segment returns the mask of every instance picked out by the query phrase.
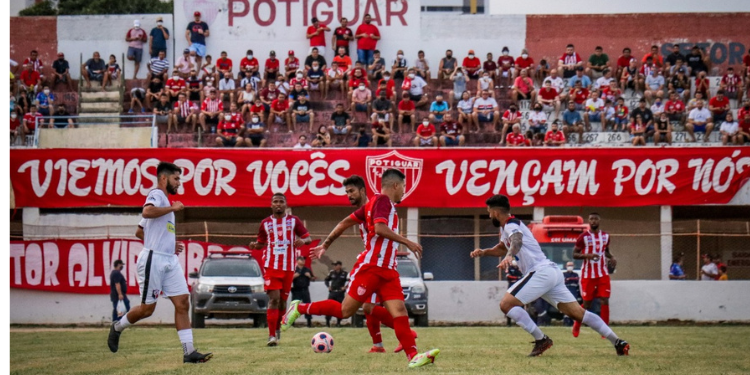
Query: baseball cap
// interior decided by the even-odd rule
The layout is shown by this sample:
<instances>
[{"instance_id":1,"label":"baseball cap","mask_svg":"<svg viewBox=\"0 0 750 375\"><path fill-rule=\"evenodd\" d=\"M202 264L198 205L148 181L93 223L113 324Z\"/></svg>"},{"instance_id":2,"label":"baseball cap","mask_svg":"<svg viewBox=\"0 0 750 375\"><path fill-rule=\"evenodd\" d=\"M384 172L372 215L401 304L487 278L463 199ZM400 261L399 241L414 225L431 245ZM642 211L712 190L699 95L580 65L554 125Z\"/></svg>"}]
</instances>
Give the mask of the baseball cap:
<instances>
[{"instance_id":1,"label":"baseball cap","mask_svg":"<svg viewBox=\"0 0 750 375\"><path fill-rule=\"evenodd\" d=\"M134 26L140 26L140 21L138 20L134 20Z\"/></svg>"},{"instance_id":2,"label":"baseball cap","mask_svg":"<svg viewBox=\"0 0 750 375\"><path fill-rule=\"evenodd\" d=\"M189 48L185 48L183 51L183 53L190 53L190 49Z\"/></svg>"},{"instance_id":3,"label":"baseball cap","mask_svg":"<svg viewBox=\"0 0 750 375\"><path fill-rule=\"evenodd\" d=\"M156 18L156 20L157 22L162 21L163 23L163 17L160 16Z\"/></svg>"},{"instance_id":4,"label":"baseball cap","mask_svg":"<svg viewBox=\"0 0 750 375\"><path fill-rule=\"evenodd\" d=\"M201 16L201 12L199 11L195 11L194 14L194 16Z\"/></svg>"},{"instance_id":5,"label":"baseball cap","mask_svg":"<svg viewBox=\"0 0 750 375\"><path fill-rule=\"evenodd\" d=\"M64 57L64 53L62 52L58 52L57 55L59 57Z\"/></svg>"},{"instance_id":6,"label":"baseball cap","mask_svg":"<svg viewBox=\"0 0 750 375\"><path fill-rule=\"evenodd\" d=\"M289 50L288 53L288 55L294 56L294 52L293 50Z\"/></svg>"},{"instance_id":7,"label":"baseball cap","mask_svg":"<svg viewBox=\"0 0 750 375\"><path fill-rule=\"evenodd\" d=\"M340 261L336 261L332 262L332 265L340 265L344 264Z\"/></svg>"},{"instance_id":8,"label":"baseball cap","mask_svg":"<svg viewBox=\"0 0 750 375\"><path fill-rule=\"evenodd\" d=\"M472 49L471 49L467 52L470 54L474 54L474 50Z\"/></svg>"},{"instance_id":9,"label":"baseball cap","mask_svg":"<svg viewBox=\"0 0 750 375\"><path fill-rule=\"evenodd\" d=\"M271 50L270 53L270 55L274 55L275 57L276 54L274 50Z\"/></svg>"}]
</instances>

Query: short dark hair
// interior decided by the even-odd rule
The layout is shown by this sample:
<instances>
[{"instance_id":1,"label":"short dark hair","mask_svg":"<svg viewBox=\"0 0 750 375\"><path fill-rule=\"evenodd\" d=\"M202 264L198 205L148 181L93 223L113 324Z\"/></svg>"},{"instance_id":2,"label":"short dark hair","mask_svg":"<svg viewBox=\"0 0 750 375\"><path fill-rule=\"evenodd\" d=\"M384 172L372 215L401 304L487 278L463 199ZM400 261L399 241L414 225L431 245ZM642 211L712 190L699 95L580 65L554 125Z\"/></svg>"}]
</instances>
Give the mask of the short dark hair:
<instances>
[{"instance_id":1,"label":"short dark hair","mask_svg":"<svg viewBox=\"0 0 750 375\"><path fill-rule=\"evenodd\" d=\"M565 47L568 48L574 48L574 46L571 42L571 44L569 44Z\"/></svg>"},{"instance_id":2,"label":"short dark hair","mask_svg":"<svg viewBox=\"0 0 750 375\"><path fill-rule=\"evenodd\" d=\"M307 259L303 256L298 256L296 259L297 261L302 260L303 260L303 261Z\"/></svg>"},{"instance_id":3,"label":"short dark hair","mask_svg":"<svg viewBox=\"0 0 750 375\"><path fill-rule=\"evenodd\" d=\"M674 45L671 47L675 48L673 47L678 47L679 49L680 45L678 44L672 44Z\"/></svg>"},{"instance_id":4,"label":"short dark hair","mask_svg":"<svg viewBox=\"0 0 750 375\"><path fill-rule=\"evenodd\" d=\"M651 49L655 48L657 49L660 48L656 45L652 45L651 48Z\"/></svg>"},{"instance_id":5,"label":"short dark hair","mask_svg":"<svg viewBox=\"0 0 750 375\"><path fill-rule=\"evenodd\" d=\"M629 47L625 47L623 50L623 53L627 51L630 52L631 52L631 49Z\"/></svg>"},{"instance_id":6,"label":"short dark hair","mask_svg":"<svg viewBox=\"0 0 750 375\"><path fill-rule=\"evenodd\" d=\"M723 265L719 268L721 272L726 273L727 271L727 267L724 265Z\"/></svg>"},{"instance_id":7,"label":"short dark hair","mask_svg":"<svg viewBox=\"0 0 750 375\"><path fill-rule=\"evenodd\" d=\"M377 49L372 52L374 53L380 53L380 50Z\"/></svg>"},{"instance_id":8,"label":"short dark hair","mask_svg":"<svg viewBox=\"0 0 750 375\"><path fill-rule=\"evenodd\" d=\"M588 214L590 215L588 216L594 216L601 217L601 215L597 212L592 212Z\"/></svg>"},{"instance_id":9,"label":"short dark hair","mask_svg":"<svg viewBox=\"0 0 750 375\"><path fill-rule=\"evenodd\" d=\"M165 175L169 176L176 173L181 173L181 168L174 164L169 162L168 162L163 161L158 164L157 169L157 176Z\"/></svg>"},{"instance_id":10,"label":"short dark hair","mask_svg":"<svg viewBox=\"0 0 750 375\"><path fill-rule=\"evenodd\" d=\"M357 175L351 175L343 181L343 186L347 186L351 185L358 189L366 189L365 181L364 180L361 176Z\"/></svg>"},{"instance_id":11,"label":"short dark hair","mask_svg":"<svg viewBox=\"0 0 750 375\"><path fill-rule=\"evenodd\" d=\"M508 197L504 195L493 195L492 197L488 198L485 202L488 207L493 208L498 208L506 212L509 212L511 207Z\"/></svg>"},{"instance_id":12,"label":"short dark hair","mask_svg":"<svg viewBox=\"0 0 750 375\"><path fill-rule=\"evenodd\" d=\"M272 195L272 201L273 199L273 198L278 197L282 197L286 202L286 197L283 193L277 192Z\"/></svg>"},{"instance_id":13,"label":"short dark hair","mask_svg":"<svg viewBox=\"0 0 750 375\"><path fill-rule=\"evenodd\" d=\"M122 260L120 259L118 259L114 261L113 266L115 268L119 267L119 266L124 264Z\"/></svg>"},{"instance_id":14,"label":"short dark hair","mask_svg":"<svg viewBox=\"0 0 750 375\"><path fill-rule=\"evenodd\" d=\"M604 49L600 46L596 46L595 49L596 50L602 50Z\"/></svg>"},{"instance_id":15,"label":"short dark hair","mask_svg":"<svg viewBox=\"0 0 750 375\"><path fill-rule=\"evenodd\" d=\"M402 182L406 179L404 173L397 169L391 168L383 172L381 180L381 186L398 179L398 182Z\"/></svg>"}]
</instances>

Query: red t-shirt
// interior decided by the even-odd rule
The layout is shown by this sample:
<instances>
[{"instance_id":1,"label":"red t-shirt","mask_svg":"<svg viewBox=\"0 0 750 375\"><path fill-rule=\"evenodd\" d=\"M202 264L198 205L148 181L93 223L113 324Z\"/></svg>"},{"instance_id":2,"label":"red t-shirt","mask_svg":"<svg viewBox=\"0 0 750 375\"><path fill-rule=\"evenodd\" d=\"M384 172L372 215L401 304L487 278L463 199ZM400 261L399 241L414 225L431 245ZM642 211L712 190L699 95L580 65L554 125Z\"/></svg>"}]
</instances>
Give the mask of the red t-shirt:
<instances>
[{"instance_id":1,"label":"red t-shirt","mask_svg":"<svg viewBox=\"0 0 750 375\"><path fill-rule=\"evenodd\" d=\"M174 91L178 91L185 87L186 87L186 83L183 79L179 77L175 79L174 77L168 79L165 85L168 88Z\"/></svg>"},{"instance_id":2,"label":"red t-shirt","mask_svg":"<svg viewBox=\"0 0 750 375\"><path fill-rule=\"evenodd\" d=\"M357 39L357 49L370 50L375 50L376 48L377 40L373 39L369 37L365 37ZM361 24L357 29L355 33L356 35L365 34L372 34L378 37L381 37L378 29L375 25L371 24Z\"/></svg>"},{"instance_id":3,"label":"red t-shirt","mask_svg":"<svg viewBox=\"0 0 750 375\"><path fill-rule=\"evenodd\" d=\"M400 101L398 105L398 109L404 111L412 111L412 113L415 109L415 103L411 100L407 102L403 101Z\"/></svg>"},{"instance_id":4,"label":"red t-shirt","mask_svg":"<svg viewBox=\"0 0 750 375\"><path fill-rule=\"evenodd\" d=\"M326 46L325 33L323 29L319 34L315 35L310 38L310 46L313 47L322 46ZM317 30L315 26L313 25L308 27L307 32L308 35L313 33ZM324 24L319 22L319 28L324 28L327 26Z\"/></svg>"},{"instance_id":5,"label":"red t-shirt","mask_svg":"<svg viewBox=\"0 0 750 375\"><path fill-rule=\"evenodd\" d=\"M296 71L299 67L299 59L295 57L291 57L293 58L289 58L285 59L285 70L286 68L288 73L289 72Z\"/></svg>"},{"instance_id":6,"label":"red t-shirt","mask_svg":"<svg viewBox=\"0 0 750 375\"><path fill-rule=\"evenodd\" d=\"M720 108L728 108L729 104L729 99L725 96L721 99L720 100L717 96L710 99L709 104L711 107ZM717 111L723 111L721 109Z\"/></svg>"},{"instance_id":7,"label":"red t-shirt","mask_svg":"<svg viewBox=\"0 0 750 375\"><path fill-rule=\"evenodd\" d=\"M563 54L560 59L566 65L572 64L576 64L582 61L581 56L577 53L575 52L571 55L566 54L568 53Z\"/></svg>"},{"instance_id":8,"label":"red t-shirt","mask_svg":"<svg viewBox=\"0 0 750 375\"><path fill-rule=\"evenodd\" d=\"M27 126L29 130L34 131L36 126L36 119L42 117L41 113L37 112L32 114L30 111L23 116L23 120L26 122L26 126Z\"/></svg>"},{"instance_id":9,"label":"red t-shirt","mask_svg":"<svg viewBox=\"0 0 750 375\"><path fill-rule=\"evenodd\" d=\"M294 244L297 238L304 239L310 236L309 232L305 227L303 221L297 217L292 215L286 215L278 219L272 216L264 219L260 225L257 240L259 244L267 245L263 252L263 266L266 270L271 269L285 271L295 271L297 253Z\"/></svg>"},{"instance_id":10,"label":"red t-shirt","mask_svg":"<svg viewBox=\"0 0 750 375\"><path fill-rule=\"evenodd\" d=\"M27 70L23 70L25 71L22 71L20 79L22 80L25 86L29 87L38 83L40 79L40 75L39 72L33 70L30 72Z\"/></svg>"},{"instance_id":11,"label":"red t-shirt","mask_svg":"<svg viewBox=\"0 0 750 375\"><path fill-rule=\"evenodd\" d=\"M445 122L441 124L441 132L444 132L446 135L455 136L462 134L462 125L454 121L450 122Z\"/></svg>"},{"instance_id":12,"label":"red t-shirt","mask_svg":"<svg viewBox=\"0 0 750 375\"><path fill-rule=\"evenodd\" d=\"M659 55L654 59L653 57L655 56L651 53L649 53L643 56L642 62L645 63L648 57L652 57L654 64L659 67L663 66L663 57L660 55Z\"/></svg>"},{"instance_id":13,"label":"red t-shirt","mask_svg":"<svg viewBox=\"0 0 750 375\"><path fill-rule=\"evenodd\" d=\"M510 110L506 110L503 115L502 119L505 121L513 121L517 119L521 114L521 112L520 111L512 112Z\"/></svg>"},{"instance_id":14,"label":"red t-shirt","mask_svg":"<svg viewBox=\"0 0 750 375\"><path fill-rule=\"evenodd\" d=\"M589 93L588 89L583 88L579 89L571 88L570 93L574 100L576 104L582 104L585 102L589 95Z\"/></svg>"},{"instance_id":15,"label":"red t-shirt","mask_svg":"<svg viewBox=\"0 0 750 375\"><path fill-rule=\"evenodd\" d=\"M282 100L276 99L272 101L271 106L272 110L276 112L281 112L286 111L289 107L289 102L286 100Z\"/></svg>"},{"instance_id":16,"label":"red t-shirt","mask_svg":"<svg viewBox=\"0 0 750 375\"><path fill-rule=\"evenodd\" d=\"M217 69L225 71L231 71L232 69L233 64L231 59L227 58L221 58L217 59L216 64Z\"/></svg>"},{"instance_id":17,"label":"red t-shirt","mask_svg":"<svg viewBox=\"0 0 750 375\"><path fill-rule=\"evenodd\" d=\"M243 71L245 70L247 66L251 66L254 70L258 70L259 63L257 59L255 58L249 59L246 57L241 60L240 67Z\"/></svg>"},{"instance_id":18,"label":"red t-shirt","mask_svg":"<svg viewBox=\"0 0 750 375\"><path fill-rule=\"evenodd\" d=\"M493 61L485 61L483 64L483 70L488 72L497 70L497 64Z\"/></svg>"},{"instance_id":19,"label":"red t-shirt","mask_svg":"<svg viewBox=\"0 0 750 375\"><path fill-rule=\"evenodd\" d=\"M617 61L617 66L620 67L625 68L629 67L630 61L632 61L634 59L631 54L631 56L627 57L623 56L620 56Z\"/></svg>"},{"instance_id":20,"label":"red t-shirt","mask_svg":"<svg viewBox=\"0 0 750 375\"><path fill-rule=\"evenodd\" d=\"M558 96L558 92L554 88L550 88L548 91L546 88L543 88L539 90L539 95L542 99L547 100L553 100Z\"/></svg>"},{"instance_id":21,"label":"red t-shirt","mask_svg":"<svg viewBox=\"0 0 750 375\"><path fill-rule=\"evenodd\" d=\"M737 119L739 125L743 132L750 133L750 110L745 110L743 106L738 110Z\"/></svg>"},{"instance_id":22,"label":"red t-shirt","mask_svg":"<svg viewBox=\"0 0 750 375\"><path fill-rule=\"evenodd\" d=\"M395 89L395 83L393 79L389 79L386 83L387 95L389 99L393 94ZM378 81L378 88L383 81L384 83L384 80L382 79Z\"/></svg>"},{"instance_id":23,"label":"red t-shirt","mask_svg":"<svg viewBox=\"0 0 750 375\"><path fill-rule=\"evenodd\" d=\"M618 119L624 119L628 118L629 111L628 107L623 105L624 106L616 106L615 109L615 114Z\"/></svg>"},{"instance_id":24,"label":"red t-shirt","mask_svg":"<svg viewBox=\"0 0 750 375\"><path fill-rule=\"evenodd\" d=\"M224 116L221 116L221 120L218 125L217 131L223 135L228 137L235 136L239 131L242 127L243 123L244 122L240 113L230 114L231 117L229 121L225 120Z\"/></svg>"},{"instance_id":25,"label":"red t-shirt","mask_svg":"<svg viewBox=\"0 0 750 375\"><path fill-rule=\"evenodd\" d=\"M419 136L424 137L429 137L434 135L436 131L434 125L430 124L426 126L423 125L425 124L420 124L417 128L416 132Z\"/></svg>"},{"instance_id":26,"label":"red t-shirt","mask_svg":"<svg viewBox=\"0 0 750 375\"><path fill-rule=\"evenodd\" d=\"M19 118L15 118L17 119L11 119L10 122L10 130L13 131L21 125L21 122Z\"/></svg>"},{"instance_id":27,"label":"red t-shirt","mask_svg":"<svg viewBox=\"0 0 750 375\"><path fill-rule=\"evenodd\" d=\"M750 66L750 53L749 53L743 57L743 61L744 65L749 66Z\"/></svg>"},{"instance_id":28,"label":"red t-shirt","mask_svg":"<svg viewBox=\"0 0 750 375\"><path fill-rule=\"evenodd\" d=\"M473 72L477 70L481 67L481 63L480 59L476 58L476 57L472 59L468 57L465 57L462 65L463 67L471 72Z\"/></svg>"},{"instance_id":29,"label":"red t-shirt","mask_svg":"<svg viewBox=\"0 0 750 375\"><path fill-rule=\"evenodd\" d=\"M681 100L673 101L670 100L665 103L665 108L666 112L671 114L674 113L678 113L686 111L685 110L685 106L684 104Z\"/></svg>"},{"instance_id":30,"label":"red t-shirt","mask_svg":"<svg viewBox=\"0 0 750 375\"><path fill-rule=\"evenodd\" d=\"M352 66L352 61L350 57L346 55L342 56L338 55L336 55L333 59L332 61L337 63L338 67L345 72L346 71Z\"/></svg>"},{"instance_id":31,"label":"red t-shirt","mask_svg":"<svg viewBox=\"0 0 750 375\"><path fill-rule=\"evenodd\" d=\"M366 87L369 87L369 83L363 74L360 78L354 77L353 74L349 81L349 87L354 88L356 88L360 83L364 83Z\"/></svg>"},{"instance_id":32,"label":"red t-shirt","mask_svg":"<svg viewBox=\"0 0 750 375\"><path fill-rule=\"evenodd\" d=\"M507 56L500 56L497 63L499 68L504 71L507 71L514 66L515 60L509 55Z\"/></svg>"},{"instance_id":33,"label":"red t-shirt","mask_svg":"<svg viewBox=\"0 0 750 375\"><path fill-rule=\"evenodd\" d=\"M563 132L558 130L557 132L552 132L554 131L550 130L548 131L547 131L544 138L545 142L549 141L553 141L557 142L561 141L565 142L565 136Z\"/></svg>"},{"instance_id":34,"label":"red t-shirt","mask_svg":"<svg viewBox=\"0 0 750 375\"><path fill-rule=\"evenodd\" d=\"M722 83L726 86L725 91L729 92L733 92L737 91L738 88L741 81L741 79L739 75L733 75L733 77L729 77L728 75L724 75L722 79Z\"/></svg>"},{"instance_id":35,"label":"red t-shirt","mask_svg":"<svg viewBox=\"0 0 750 375\"><path fill-rule=\"evenodd\" d=\"M41 59L37 57L37 59L33 61L28 58L24 60L22 65L27 65L31 64L32 66L32 70L39 72L43 67L44 65Z\"/></svg>"},{"instance_id":36,"label":"red t-shirt","mask_svg":"<svg viewBox=\"0 0 750 375\"><path fill-rule=\"evenodd\" d=\"M266 70L270 69L274 69L278 70L279 68L280 63L278 59L273 59L273 60L269 58L270 59L266 59L265 64L265 68Z\"/></svg>"},{"instance_id":37,"label":"red t-shirt","mask_svg":"<svg viewBox=\"0 0 750 375\"><path fill-rule=\"evenodd\" d=\"M528 57L524 59L520 56L516 59L515 64L518 68L522 69L530 67L534 65L534 61L532 57Z\"/></svg>"},{"instance_id":38,"label":"red t-shirt","mask_svg":"<svg viewBox=\"0 0 750 375\"><path fill-rule=\"evenodd\" d=\"M510 146L514 146L525 145L525 136L521 133L516 134L512 132L506 135L506 144Z\"/></svg>"},{"instance_id":39,"label":"red t-shirt","mask_svg":"<svg viewBox=\"0 0 750 375\"><path fill-rule=\"evenodd\" d=\"M250 108L250 112L253 113L261 113L265 111L265 107L261 104L257 105L253 104Z\"/></svg>"},{"instance_id":40,"label":"red t-shirt","mask_svg":"<svg viewBox=\"0 0 750 375\"><path fill-rule=\"evenodd\" d=\"M341 46L348 47L349 45L350 40L344 38L344 36L346 36L353 37L351 29L343 27L339 27L334 30L334 33L337 35L336 46Z\"/></svg>"},{"instance_id":41,"label":"red t-shirt","mask_svg":"<svg viewBox=\"0 0 750 375\"><path fill-rule=\"evenodd\" d=\"M270 102L274 100L278 97L279 91L280 90L276 89L272 91L268 88L264 88L261 92L260 97L264 100L268 102Z\"/></svg>"}]
</instances>

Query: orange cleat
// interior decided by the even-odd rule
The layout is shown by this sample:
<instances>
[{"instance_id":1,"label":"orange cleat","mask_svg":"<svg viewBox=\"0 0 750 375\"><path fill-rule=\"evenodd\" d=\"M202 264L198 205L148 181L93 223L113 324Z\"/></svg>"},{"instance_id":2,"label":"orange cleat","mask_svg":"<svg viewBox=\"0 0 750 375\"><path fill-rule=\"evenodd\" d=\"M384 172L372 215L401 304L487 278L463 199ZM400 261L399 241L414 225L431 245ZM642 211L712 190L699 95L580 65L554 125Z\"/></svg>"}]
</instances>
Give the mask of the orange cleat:
<instances>
[{"instance_id":1,"label":"orange cleat","mask_svg":"<svg viewBox=\"0 0 750 375\"><path fill-rule=\"evenodd\" d=\"M579 336L581 325L581 323L577 321L574 321L573 327L572 330L572 335L577 338Z\"/></svg>"}]
</instances>

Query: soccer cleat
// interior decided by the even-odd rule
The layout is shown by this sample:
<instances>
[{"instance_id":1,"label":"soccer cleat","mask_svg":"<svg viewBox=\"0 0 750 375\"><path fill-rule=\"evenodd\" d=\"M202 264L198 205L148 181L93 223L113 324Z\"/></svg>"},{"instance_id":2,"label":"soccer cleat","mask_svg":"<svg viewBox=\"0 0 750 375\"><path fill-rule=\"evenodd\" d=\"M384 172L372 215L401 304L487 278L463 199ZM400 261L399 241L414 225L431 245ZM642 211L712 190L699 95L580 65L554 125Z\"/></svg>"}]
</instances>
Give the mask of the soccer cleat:
<instances>
[{"instance_id":1,"label":"soccer cleat","mask_svg":"<svg viewBox=\"0 0 750 375\"><path fill-rule=\"evenodd\" d=\"M440 349L433 349L428 351L414 356L409 363L408 368L414 368L421 367L425 365L433 363L440 352Z\"/></svg>"},{"instance_id":2,"label":"soccer cleat","mask_svg":"<svg viewBox=\"0 0 750 375\"><path fill-rule=\"evenodd\" d=\"M285 331L291 327L298 318L299 318L300 314L297 310L297 308L301 301L299 300L295 300L290 303L290 305L282 319L281 324L281 331Z\"/></svg>"},{"instance_id":3,"label":"soccer cleat","mask_svg":"<svg viewBox=\"0 0 750 375\"><path fill-rule=\"evenodd\" d=\"M615 344L615 348L618 356L628 356L630 347L629 343L621 339L618 339Z\"/></svg>"},{"instance_id":4,"label":"soccer cleat","mask_svg":"<svg viewBox=\"0 0 750 375\"><path fill-rule=\"evenodd\" d=\"M278 345L278 340L276 337L272 336L268 338L267 346L272 347L274 347Z\"/></svg>"},{"instance_id":5,"label":"soccer cleat","mask_svg":"<svg viewBox=\"0 0 750 375\"><path fill-rule=\"evenodd\" d=\"M213 357L212 353L201 354L196 350L191 353L183 356L183 363L203 363L208 361Z\"/></svg>"},{"instance_id":6,"label":"soccer cleat","mask_svg":"<svg viewBox=\"0 0 750 375\"><path fill-rule=\"evenodd\" d=\"M386 351L384 347L380 346L374 346L367 352L370 353L385 353Z\"/></svg>"},{"instance_id":7,"label":"soccer cleat","mask_svg":"<svg viewBox=\"0 0 750 375\"><path fill-rule=\"evenodd\" d=\"M403 351L403 348L400 342L397 347L394 349L394 353L398 353L402 351ZM411 330L412 336L413 334L414 339L417 339L417 332L413 330Z\"/></svg>"},{"instance_id":8,"label":"soccer cleat","mask_svg":"<svg viewBox=\"0 0 750 375\"><path fill-rule=\"evenodd\" d=\"M119 340L121 333L121 332L116 331L114 327L117 322L115 320L110 327L110 330L107 342L108 344L109 349L114 353L118 351L119 345Z\"/></svg>"},{"instance_id":9,"label":"soccer cleat","mask_svg":"<svg viewBox=\"0 0 750 375\"><path fill-rule=\"evenodd\" d=\"M540 356L544 352L553 346L553 342L546 334L543 338L534 342L535 345L532 351L528 356L533 357Z\"/></svg>"},{"instance_id":10,"label":"soccer cleat","mask_svg":"<svg viewBox=\"0 0 750 375\"><path fill-rule=\"evenodd\" d=\"M573 336L577 338L579 336L581 325L581 323L577 321L574 321L572 331Z\"/></svg>"}]
</instances>

